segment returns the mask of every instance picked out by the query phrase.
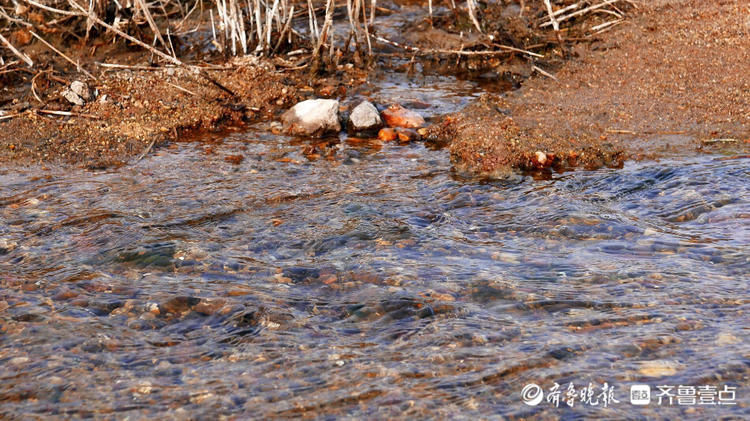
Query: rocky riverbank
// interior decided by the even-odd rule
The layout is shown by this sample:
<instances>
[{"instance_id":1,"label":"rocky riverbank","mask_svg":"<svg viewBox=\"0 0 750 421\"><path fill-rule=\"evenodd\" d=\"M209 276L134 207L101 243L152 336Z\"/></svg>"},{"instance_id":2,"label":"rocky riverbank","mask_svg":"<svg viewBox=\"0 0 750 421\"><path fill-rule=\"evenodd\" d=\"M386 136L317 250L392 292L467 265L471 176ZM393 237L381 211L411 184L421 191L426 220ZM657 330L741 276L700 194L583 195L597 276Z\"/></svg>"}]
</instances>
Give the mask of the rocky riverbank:
<instances>
[{"instance_id":1,"label":"rocky riverbank","mask_svg":"<svg viewBox=\"0 0 750 421\"><path fill-rule=\"evenodd\" d=\"M750 58L750 11L740 1L706 2L695 0L662 0L643 5L606 33L590 36L576 23L576 43L567 42L562 48L534 31L532 41L552 47L545 52L550 74L536 67L535 73L510 71L528 51L495 66L496 72L509 71L513 78L526 77L521 88L501 95L487 95L462 112L451 114L427 130L415 131L426 123L420 120L403 126L393 119L416 119L420 116L398 105L387 109L388 102L356 111L342 107L344 117L319 130L286 131L298 135L335 135L341 129L353 136L404 142L425 138L449 146L453 163L458 171L493 176L517 169L618 166L627 158L656 158L720 147L739 153L747 152L750 135L750 83L745 74ZM203 67L151 67L142 65L101 67L95 76L73 71L61 76L49 71L31 73L3 91L0 121L0 162L19 164L56 162L94 168L118 165L136 159L172 141L199 138L200 133L261 120L290 122L280 115L301 100L330 98L353 102L346 91L367 81L373 69L341 64L324 74L313 74L303 65L298 69L279 57L272 59L243 58ZM524 34L510 29L522 26L530 30L545 15L521 17L527 10L510 5L490 6L484 11L485 31L506 35L503 42L520 44ZM498 59L484 60L479 56L456 60L454 68L491 65ZM428 31L446 33L461 29L444 16ZM434 49L435 58L460 46L454 44L435 46L416 42L421 49ZM350 114L364 126L349 125ZM525 68L535 69L534 60L530 60ZM498 23L489 26L488 19L495 17Z\"/></svg>"}]
</instances>

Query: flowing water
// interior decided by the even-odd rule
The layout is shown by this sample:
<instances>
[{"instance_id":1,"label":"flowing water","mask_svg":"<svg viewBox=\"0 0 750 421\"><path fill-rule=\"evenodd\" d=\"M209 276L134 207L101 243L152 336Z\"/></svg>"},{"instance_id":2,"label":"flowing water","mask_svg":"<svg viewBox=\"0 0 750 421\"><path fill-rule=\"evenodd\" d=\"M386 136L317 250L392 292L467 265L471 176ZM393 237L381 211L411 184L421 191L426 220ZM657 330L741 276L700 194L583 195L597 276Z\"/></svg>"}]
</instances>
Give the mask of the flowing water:
<instances>
[{"instance_id":1,"label":"flowing water","mask_svg":"<svg viewBox=\"0 0 750 421\"><path fill-rule=\"evenodd\" d=\"M452 172L447 152L417 143L405 146L336 138L316 143L272 135L261 128L229 134L213 143L180 143L127 167L100 172L36 168L0 170L0 416L7 418L38 416L120 418L205 418L223 415L250 417L459 418L543 417L690 418L747 417L750 363L748 275L750 264L750 160L721 160L714 156L696 156L672 161L627 163L624 168L560 173L543 180L524 176L495 181L460 179ZM476 86L454 81L450 91L441 88L447 79L436 77L418 83L389 80L374 96L437 104L422 111L429 116L459 108L477 94ZM641 407L630 403L630 387L639 384L651 385L652 403ZM532 382L542 389L544 399L534 407L523 402L521 390ZM669 386L684 400L656 402L656 386ZM566 403L571 382L578 398L591 385L592 401ZM550 397L556 382L562 393L558 408ZM224 161L227 154L246 157L238 166ZM524 397L532 404L535 390L531 385Z\"/></svg>"}]
</instances>

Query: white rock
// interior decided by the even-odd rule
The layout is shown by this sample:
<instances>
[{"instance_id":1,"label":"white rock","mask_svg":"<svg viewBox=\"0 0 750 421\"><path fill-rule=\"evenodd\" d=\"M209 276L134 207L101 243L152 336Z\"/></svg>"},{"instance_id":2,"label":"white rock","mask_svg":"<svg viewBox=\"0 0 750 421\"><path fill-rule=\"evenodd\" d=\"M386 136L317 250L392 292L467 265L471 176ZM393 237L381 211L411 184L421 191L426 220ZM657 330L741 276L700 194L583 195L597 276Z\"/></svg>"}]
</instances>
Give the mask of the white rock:
<instances>
[{"instance_id":1,"label":"white rock","mask_svg":"<svg viewBox=\"0 0 750 421\"><path fill-rule=\"evenodd\" d=\"M356 132L360 132L379 129L383 124L379 113L375 106L368 101L364 101L354 108L350 116L349 125L352 131Z\"/></svg>"},{"instance_id":2,"label":"white rock","mask_svg":"<svg viewBox=\"0 0 750 421\"><path fill-rule=\"evenodd\" d=\"M285 131L293 135L314 136L320 136L328 132L337 132L341 130L338 113L339 109L339 102L336 100L317 99L303 101L297 104L289 110L284 113L281 118Z\"/></svg>"},{"instance_id":3,"label":"white rock","mask_svg":"<svg viewBox=\"0 0 750 421\"><path fill-rule=\"evenodd\" d=\"M536 159L539 164L544 165L547 161L547 156L544 152L540 151L536 151L535 153Z\"/></svg>"}]
</instances>

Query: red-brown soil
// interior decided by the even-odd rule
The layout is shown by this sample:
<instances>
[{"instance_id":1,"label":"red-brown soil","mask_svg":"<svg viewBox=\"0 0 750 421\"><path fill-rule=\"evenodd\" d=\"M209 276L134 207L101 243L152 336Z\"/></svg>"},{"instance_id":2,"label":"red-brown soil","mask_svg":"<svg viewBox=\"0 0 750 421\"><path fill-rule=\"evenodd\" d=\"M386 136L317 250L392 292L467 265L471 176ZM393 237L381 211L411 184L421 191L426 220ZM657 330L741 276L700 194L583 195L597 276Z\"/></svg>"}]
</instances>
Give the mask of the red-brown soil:
<instances>
[{"instance_id":1,"label":"red-brown soil","mask_svg":"<svg viewBox=\"0 0 750 421\"><path fill-rule=\"evenodd\" d=\"M146 152L150 145L159 145L198 130L218 128L230 124L238 124L293 102L296 95L295 84L285 85L278 74L261 65L243 64L229 70L208 71L207 75L235 94L231 95L206 79L186 69L166 69L150 71L119 70L115 72L101 74L98 80L89 82L99 95L84 106L67 107L74 116L57 116L28 110L0 124L0 160L16 162L43 162L56 161L92 167L99 167L115 165Z\"/></svg>"}]
</instances>

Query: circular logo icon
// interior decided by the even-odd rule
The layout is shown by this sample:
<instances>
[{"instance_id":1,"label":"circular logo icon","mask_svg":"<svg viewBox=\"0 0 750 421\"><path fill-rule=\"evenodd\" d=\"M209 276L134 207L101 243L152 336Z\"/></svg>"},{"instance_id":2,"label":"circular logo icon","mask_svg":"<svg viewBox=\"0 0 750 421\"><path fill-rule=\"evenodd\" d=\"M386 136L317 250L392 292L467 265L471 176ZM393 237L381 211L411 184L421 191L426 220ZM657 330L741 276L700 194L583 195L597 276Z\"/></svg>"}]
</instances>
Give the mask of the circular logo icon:
<instances>
[{"instance_id":1,"label":"circular logo icon","mask_svg":"<svg viewBox=\"0 0 750 421\"><path fill-rule=\"evenodd\" d=\"M526 405L532 406L536 406L542 401L543 397L543 392L541 387L536 384L531 383L524 386L521 392L522 399Z\"/></svg>"}]
</instances>

